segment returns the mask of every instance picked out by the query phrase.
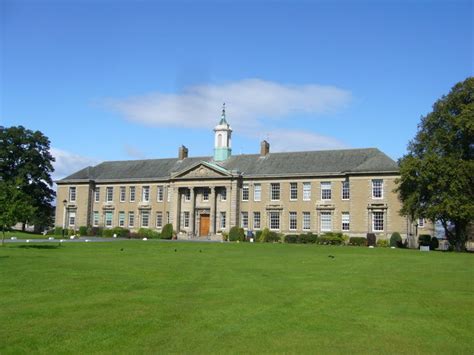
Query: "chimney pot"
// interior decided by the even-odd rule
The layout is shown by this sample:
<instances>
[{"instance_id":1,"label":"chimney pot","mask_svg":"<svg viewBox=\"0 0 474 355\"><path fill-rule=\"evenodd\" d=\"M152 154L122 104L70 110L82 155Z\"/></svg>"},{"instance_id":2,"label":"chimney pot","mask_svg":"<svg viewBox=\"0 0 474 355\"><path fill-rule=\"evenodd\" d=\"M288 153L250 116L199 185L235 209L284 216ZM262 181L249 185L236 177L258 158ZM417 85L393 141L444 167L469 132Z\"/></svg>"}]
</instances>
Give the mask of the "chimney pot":
<instances>
[{"instance_id":1,"label":"chimney pot","mask_svg":"<svg viewBox=\"0 0 474 355\"><path fill-rule=\"evenodd\" d=\"M261 147L260 156L263 157L269 154L270 152L270 144L265 140L264 139L261 143Z\"/></svg>"},{"instance_id":2,"label":"chimney pot","mask_svg":"<svg viewBox=\"0 0 474 355\"><path fill-rule=\"evenodd\" d=\"M186 148L183 144L181 147L180 145L179 152L179 160L183 160L188 157L188 148Z\"/></svg>"}]
</instances>

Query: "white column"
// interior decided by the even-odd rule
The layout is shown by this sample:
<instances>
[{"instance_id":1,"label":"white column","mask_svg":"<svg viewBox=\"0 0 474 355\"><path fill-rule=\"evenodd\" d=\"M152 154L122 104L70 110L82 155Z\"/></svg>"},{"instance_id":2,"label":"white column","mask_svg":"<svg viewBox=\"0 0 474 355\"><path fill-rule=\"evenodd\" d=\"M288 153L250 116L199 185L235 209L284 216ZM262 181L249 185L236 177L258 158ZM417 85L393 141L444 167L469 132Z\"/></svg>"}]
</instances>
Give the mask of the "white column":
<instances>
[{"instance_id":1,"label":"white column","mask_svg":"<svg viewBox=\"0 0 474 355\"><path fill-rule=\"evenodd\" d=\"M210 190L210 200L211 204L210 209L210 234L213 235L215 234L215 224L216 220L215 216L216 210L216 194L215 187L211 187Z\"/></svg>"}]
</instances>

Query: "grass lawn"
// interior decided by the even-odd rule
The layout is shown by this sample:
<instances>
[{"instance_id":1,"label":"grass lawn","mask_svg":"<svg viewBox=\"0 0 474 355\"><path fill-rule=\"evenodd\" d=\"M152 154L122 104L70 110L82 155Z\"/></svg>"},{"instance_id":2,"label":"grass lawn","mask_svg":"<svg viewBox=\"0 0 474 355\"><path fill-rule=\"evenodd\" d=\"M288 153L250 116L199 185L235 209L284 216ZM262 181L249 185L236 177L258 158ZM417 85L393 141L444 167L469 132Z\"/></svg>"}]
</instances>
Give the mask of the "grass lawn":
<instances>
[{"instance_id":1,"label":"grass lawn","mask_svg":"<svg viewBox=\"0 0 474 355\"><path fill-rule=\"evenodd\" d=\"M168 243L153 241L128 241L109 243L72 243L57 247L51 244L9 244L0 250L0 353L51 353L66 352L85 353L102 352L157 353L216 353L405 353L474 354L474 255L379 248L343 247L277 244L247 244Z\"/></svg>"},{"instance_id":2,"label":"grass lawn","mask_svg":"<svg viewBox=\"0 0 474 355\"><path fill-rule=\"evenodd\" d=\"M5 233L5 239L9 239L12 237L17 237L17 239L47 239L50 237L60 238L59 236L49 235L38 234L30 232L14 231L8 231L6 232ZM3 237L2 233L0 230L0 239Z\"/></svg>"}]
</instances>

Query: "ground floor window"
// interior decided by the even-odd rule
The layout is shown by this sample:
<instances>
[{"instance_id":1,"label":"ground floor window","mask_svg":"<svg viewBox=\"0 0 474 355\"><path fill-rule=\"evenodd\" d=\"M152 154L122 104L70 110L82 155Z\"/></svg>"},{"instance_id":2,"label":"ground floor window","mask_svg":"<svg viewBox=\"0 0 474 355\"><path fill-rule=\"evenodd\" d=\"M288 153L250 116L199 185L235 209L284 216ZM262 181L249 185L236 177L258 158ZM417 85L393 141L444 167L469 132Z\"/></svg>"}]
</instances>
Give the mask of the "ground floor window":
<instances>
[{"instance_id":1,"label":"ground floor window","mask_svg":"<svg viewBox=\"0 0 474 355\"><path fill-rule=\"evenodd\" d=\"M310 212L303 212L303 230L310 230L311 226L311 217Z\"/></svg>"},{"instance_id":2,"label":"ground floor window","mask_svg":"<svg viewBox=\"0 0 474 355\"><path fill-rule=\"evenodd\" d=\"M190 215L189 211L185 211L184 213L183 211L183 223L182 223L184 228L188 228L189 226L189 219Z\"/></svg>"},{"instance_id":3,"label":"ground floor window","mask_svg":"<svg viewBox=\"0 0 474 355\"><path fill-rule=\"evenodd\" d=\"M220 227L221 229L225 229L226 227L226 212L220 212Z\"/></svg>"},{"instance_id":4,"label":"ground floor window","mask_svg":"<svg viewBox=\"0 0 474 355\"><path fill-rule=\"evenodd\" d=\"M423 228L425 223L424 218L419 218L418 221L418 226L419 228Z\"/></svg>"},{"instance_id":5,"label":"ground floor window","mask_svg":"<svg viewBox=\"0 0 474 355\"><path fill-rule=\"evenodd\" d=\"M382 212L373 212L372 215L372 228L374 232L380 232L384 230L384 213Z\"/></svg>"},{"instance_id":6,"label":"ground floor window","mask_svg":"<svg viewBox=\"0 0 474 355\"><path fill-rule=\"evenodd\" d=\"M141 227L145 227L145 228L149 227L149 212L147 211L142 211L141 214Z\"/></svg>"},{"instance_id":7,"label":"ground floor window","mask_svg":"<svg viewBox=\"0 0 474 355\"><path fill-rule=\"evenodd\" d=\"M129 227L134 227L134 212L129 212L128 216L129 218L129 224L128 222Z\"/></svg>"},{"instance_id":8,"label":"ground floor window","mask_svg":"<svg viewBox=\"0 0 474 355\"><path fill-rule=\"evenodd\" d=\"M241 212L241 227L244 228L248 228L248 212Z\"/></svg>"},{"instance_id":9,"label":"ground floor window","mask_svg":"<svg viewBox=\"0 0 474 355\"><path fill-rule=\"evenodd\" d=\"M162 212L157 212L156 217L156 226L157 228L161 228L163 224L163 217Z\"/></svg>"},{"instance_id":10,"label":"ground floor window","mask_svg":"<svg viewBox=\"0 0 474 355\"><path fill-rule=\"evenodd\" d=\"M320 228L321 232L328 232L332 231L332 217L331 212L320 212Z\"/></svg>"},{"instance_id":11,"label":"ground floor window","mask_svg":"<svg viewBox=\"0 0 474 355\"><path fill-rule=\"evenodd\" d=\"M256 229L260 229L261 227L261 217L260 212L254 212L253 215L253 228Z\"/></svg>"},{"instance_id":12,"label":"ground floor window","mask_svg":"<svg viewBox=\"0 0 474 355\"><path fill-rule=\"evenodd\" d=\"M349 231L350 229L350 216L349 212L342 212L341 222L342 224L342 231Z\"/></svg>"},{"instance_id":13,"label":"ground floor window","mask_svg":"<svg viewBox=\"0 0 474 355\"><path fill-rule=\"evenodd\" d=\"M290 212L289 215L289 229L292 230L296 230L297 228L297 212Z\"/></svg>"},{"instance_id":14,"label":"ground floor window","mask_svg":"<svg viewBox=\"0 0 474 355\"><path fill-rule=\"evenodd\" d=\"M273 230L279 230L280 228L280 213L278 212L269 212L269 228Z\"/></svg>"},{"instance_id":15,"label":"ground floor window","mask_svg":"<svg viewBox=\"0 0 474 355\"><path fill-rule=\"evenodd\" d=\"M93 214L93 226L97 227L99 224L99 213L98 211L94 211Z\"/></svg>"},{"instance_id":16,"label":"ground floor window","mask_svg":"<svg viewBox=\"0 0 474 355\"><path fill-rule=\"evenodd\" d=\"M76 212L69 212L69 216L68 220L69 226L75 226L76 214Z\"/></svg>"},{"instance_id":17,"label":"ground floor window","mask_svg":"<svg viewBox=\"0 0 474 355\"><path fill-rule=\"evenodd\" d=\"M113 218L113 212L111 211L106 211L105 214L105 225L106 227L110 227L112 226Z\"/></svg>"},{"instance_id":18,"label":"ground floor window","mask_svg":"<svg viewBox=\"0 0 474 355\"><path fill-rule=\"evenodd\" d=\"M125 212L121 212L123 211L119 212L119 225L120 227L124 227L125 225Z\"/></svg>"}]
</instances>

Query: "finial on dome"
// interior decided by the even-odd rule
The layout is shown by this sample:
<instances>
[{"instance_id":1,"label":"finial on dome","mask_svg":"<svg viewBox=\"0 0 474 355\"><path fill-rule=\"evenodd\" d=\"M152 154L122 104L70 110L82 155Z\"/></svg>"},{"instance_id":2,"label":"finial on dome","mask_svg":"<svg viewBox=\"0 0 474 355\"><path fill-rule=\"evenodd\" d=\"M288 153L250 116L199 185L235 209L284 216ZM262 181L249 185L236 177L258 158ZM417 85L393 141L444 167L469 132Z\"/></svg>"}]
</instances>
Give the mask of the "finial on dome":
<instances>
[{"instance_id":1,"label":"finial on dome","mask_svg":"<svg viewBox=\"0 0 474 355\"><path fill-rule=\"evenodd\" d=\"M222 110L221 119L219 123L220 125L225 124L227 124L226 118L225 105L225 101L222 106Z\"/></svg>"}]
</instances>

